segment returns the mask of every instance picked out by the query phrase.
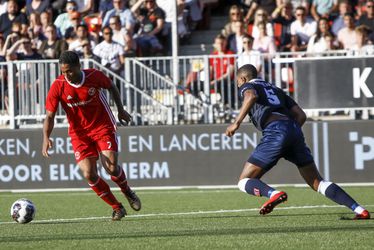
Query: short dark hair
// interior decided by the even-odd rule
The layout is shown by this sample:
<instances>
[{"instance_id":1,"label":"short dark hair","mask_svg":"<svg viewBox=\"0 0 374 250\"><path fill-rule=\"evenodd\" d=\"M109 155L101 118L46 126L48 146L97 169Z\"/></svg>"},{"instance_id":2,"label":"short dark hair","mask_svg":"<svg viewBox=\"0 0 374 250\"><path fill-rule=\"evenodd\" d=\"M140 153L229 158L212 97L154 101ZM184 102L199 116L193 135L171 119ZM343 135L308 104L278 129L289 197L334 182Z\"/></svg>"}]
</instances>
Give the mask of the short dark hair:
<instances>
[{"instance_id":1,"label":"short dark hair","mask_svg":"<svg viewBox=\"0 0 374 250\"><path fill-rule=\"evenodd\" d=\"M237 76L238 77L244 77L249 80L256 78L257 78L257 71L256 67L251 64L246 64L244 65L238 69Z\"/></svg>"},{"instance_id":2,"label":"short dark hair","mask_svg":"<svg viewBox=\"0 0 374 250\"><path fill-rule=\"evenodd\" d=\"M72 66L76 66L80 65L79 57L77 53L72 51L65 51L60 55L59 62L61 64L67 64Z\"/></svg>"}]
</instances>

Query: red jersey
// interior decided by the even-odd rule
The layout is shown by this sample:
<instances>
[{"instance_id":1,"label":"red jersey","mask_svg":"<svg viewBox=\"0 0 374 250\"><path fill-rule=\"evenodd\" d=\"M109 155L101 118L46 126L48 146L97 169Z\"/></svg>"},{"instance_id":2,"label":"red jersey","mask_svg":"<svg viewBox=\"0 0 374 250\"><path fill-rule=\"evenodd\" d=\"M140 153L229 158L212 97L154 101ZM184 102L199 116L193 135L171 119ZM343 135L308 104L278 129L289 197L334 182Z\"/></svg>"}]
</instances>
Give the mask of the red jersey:
<instances>
[{"instance_id":1,"label":"red jersey","mask_svg":"<svg viewBox=\"0 0 374 250\"><path fill-rule=\"evenodd\" d=\"M229 51L224 52L224 55L221 55L223 57L213 57L209 59L209 63L212 68L213 66L213 73L212 77L219 78L227 72L229 65L234 65L235 63L234 57L226 57L225 55L234 55L234 53L233 52L228 50ZM211 54L214 55L219 55L217 51L215 51ZM233 76L234 75L230 76L232 78Z\"/></svg>"},{"instance_id":2,"label":"red jersey","mask_svg":"<svg viewBox=\"0 0 374 250\"><path fill-rule=\"evenodd\" d=\"M101 130L106 128L111 130L116 129L116 121L107 101L102 89L107 89L111 88L112 84L111 80L100 71L93 69L82 70L83 76L82 80L79 85L73 84L67 81L63 75L60 75L52 84L46 100L46 109L51 112L57 112L59 101L66 113L69 124L69 135L76 135L99 132Z\"/></svg>"}]
</instances>

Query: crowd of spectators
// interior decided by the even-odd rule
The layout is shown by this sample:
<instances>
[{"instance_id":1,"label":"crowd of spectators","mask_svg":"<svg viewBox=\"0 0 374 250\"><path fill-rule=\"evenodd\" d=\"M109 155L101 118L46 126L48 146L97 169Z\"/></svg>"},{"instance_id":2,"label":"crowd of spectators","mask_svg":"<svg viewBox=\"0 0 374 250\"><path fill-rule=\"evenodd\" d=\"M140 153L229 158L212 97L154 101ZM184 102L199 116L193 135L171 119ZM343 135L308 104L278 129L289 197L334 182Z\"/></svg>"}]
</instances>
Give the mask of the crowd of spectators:
<instances>
[{"instance_id":1,"label":"crowd of spectators","mask_svg":"<svg viewBox=\"0 0 374 250\"><path fill-rule=\"evenodd\" d=\"M227 51L231 51L237 54L241 54L245 51L243 41L247 41L248 35L252 41L251 45L253 50L262 53L272 54L276 52L295 52L304 51L311 55L333 50L347 50L354 54L373 54L374 30L374 0L364 0L239 0L237 1L230 1L234 4L229 8L229 21L223 28L221 34L225 36L228 42ZM233 47L233 40L235 43Z\"/></svg>"},{"instance_id":2,"label":"crowd of spectators","mask_svg":"<svg viewBox=\"0 0 374 250\"><path fill-rule=\"evenodd\" d=\"M171 50L171 23L173 19L172 1L165 0L23 0L0 0L0 61L30 59L57 59L63 50L72 50L76 52L83 58L92 58L109 67L117 73L123 63L125 57L133 56L168 55ZM177 0L178 31L180 40L186 39L202 18L202 6L198 0Z\"/></svg>"}]
</instances>

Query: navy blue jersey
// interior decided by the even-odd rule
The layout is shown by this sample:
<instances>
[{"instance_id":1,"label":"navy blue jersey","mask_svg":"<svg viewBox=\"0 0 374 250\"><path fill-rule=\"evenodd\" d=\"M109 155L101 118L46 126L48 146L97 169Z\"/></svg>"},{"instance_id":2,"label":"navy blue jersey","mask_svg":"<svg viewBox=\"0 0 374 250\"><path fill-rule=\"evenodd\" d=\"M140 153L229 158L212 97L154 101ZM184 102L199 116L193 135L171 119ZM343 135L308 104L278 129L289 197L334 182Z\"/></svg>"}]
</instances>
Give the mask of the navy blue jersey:
<instances>
[{"instance_id":1,"label":"navy blue jersey","mask_svg":"<svg viewBox=\"0 0 374 250\"><path fill-rule=\"evenodd\" d=\"M252 79L252 80L242 85L239 90L239 95L243 100L245 91L251 89L255 90L257 98L256 102L249 111L248 115L249 115L251 120L255 127L261 131L263 130L268 117L273 113L277 113L285 115L292 119L289 110L297 103L290 97L284 93L284 91L272 84L261 79Z\"/></svg>"}]
</instances>

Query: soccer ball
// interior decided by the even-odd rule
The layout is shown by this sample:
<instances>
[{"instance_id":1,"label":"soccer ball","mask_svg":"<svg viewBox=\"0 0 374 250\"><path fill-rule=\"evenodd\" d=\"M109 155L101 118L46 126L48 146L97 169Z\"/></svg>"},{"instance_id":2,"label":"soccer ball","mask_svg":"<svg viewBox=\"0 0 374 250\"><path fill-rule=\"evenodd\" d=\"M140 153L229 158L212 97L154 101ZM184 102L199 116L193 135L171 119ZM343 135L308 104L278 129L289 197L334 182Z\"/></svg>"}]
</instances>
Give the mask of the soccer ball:
<instances>
[{"instance_id":1,"label":"soccer ball","mask_svg":"<svg viewBox=\"0 0 374 250\"><path fill-rule=\"evenodd\" d=\"M11 207L10 212L11 215L13 219L14 220L19 223L23 224L31 222L34 218L36 212L36 208L34 204L30 200L22 198L14 202Z\"/></svg>"}]
</instances>

